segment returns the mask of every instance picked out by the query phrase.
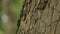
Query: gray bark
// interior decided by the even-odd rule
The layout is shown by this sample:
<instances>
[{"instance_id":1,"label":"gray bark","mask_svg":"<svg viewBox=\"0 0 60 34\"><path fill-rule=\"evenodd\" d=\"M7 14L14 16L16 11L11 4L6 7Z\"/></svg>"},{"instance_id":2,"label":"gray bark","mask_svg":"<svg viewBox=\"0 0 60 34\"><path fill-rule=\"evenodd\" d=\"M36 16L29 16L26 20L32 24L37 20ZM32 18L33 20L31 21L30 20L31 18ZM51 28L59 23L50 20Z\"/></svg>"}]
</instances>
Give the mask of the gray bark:
<instances>
[{"instance_id":1,"label":"gray bark","mask_svg":"<svg viewBox=\"0 0 60 34\"><path fill-rule=\"evenodd\" d=\"M25 0L23 6L22 11L20 16L20 20L18 22L18 27L17 34L60 34L60 0Z\"/></svg>"}]
</instances>

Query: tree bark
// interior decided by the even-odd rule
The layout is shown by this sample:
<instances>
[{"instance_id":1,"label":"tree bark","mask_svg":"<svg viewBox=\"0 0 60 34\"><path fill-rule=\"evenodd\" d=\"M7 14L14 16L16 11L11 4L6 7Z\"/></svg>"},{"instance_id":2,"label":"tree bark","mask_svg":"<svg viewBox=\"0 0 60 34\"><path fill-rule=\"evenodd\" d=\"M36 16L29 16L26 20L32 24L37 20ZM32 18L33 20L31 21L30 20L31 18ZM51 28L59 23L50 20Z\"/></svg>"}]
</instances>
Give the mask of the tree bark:
<instances>
[{"instance_id":1,"label":"tree bark","mask_svg":"<svg viewBox=\"0 0 60 34\"><path fill-rule=\"evenodd\" d=\"M60 34L60 0L24 0L23 4L24 2L23 6L20 16L20 18L18 22L17 34Z\"/></svg>"}]
</instances>

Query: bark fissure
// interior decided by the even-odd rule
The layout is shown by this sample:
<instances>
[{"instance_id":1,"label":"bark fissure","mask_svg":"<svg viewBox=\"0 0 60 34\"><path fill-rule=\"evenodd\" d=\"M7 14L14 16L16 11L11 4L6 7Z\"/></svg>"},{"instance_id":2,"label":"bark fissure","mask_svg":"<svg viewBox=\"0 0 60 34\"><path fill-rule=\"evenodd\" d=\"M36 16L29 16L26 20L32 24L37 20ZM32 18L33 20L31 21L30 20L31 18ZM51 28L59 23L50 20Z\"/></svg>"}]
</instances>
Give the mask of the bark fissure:
<instances>
[{"instance_id":1,"label":"bark fissure","mask_svg":"<svg viewBox=\"0 0 60 34\"><path fill-rule=\"evenodd\" d=\"M59 20L60 22L60 17L59 19L60 15L58 14L60 14L59 10L60 11L59 9L60 9L60 8L56 8L58 7L58 4L60 6L58 3L57 1L59 0L25 0L23 6L22 11L20 16L20 20L17 22L19 22L18 25L18 29L17 34L56 34L58 29L57 30L58 26L59 22L60 24Z\"/></svg>"}]
</instances>

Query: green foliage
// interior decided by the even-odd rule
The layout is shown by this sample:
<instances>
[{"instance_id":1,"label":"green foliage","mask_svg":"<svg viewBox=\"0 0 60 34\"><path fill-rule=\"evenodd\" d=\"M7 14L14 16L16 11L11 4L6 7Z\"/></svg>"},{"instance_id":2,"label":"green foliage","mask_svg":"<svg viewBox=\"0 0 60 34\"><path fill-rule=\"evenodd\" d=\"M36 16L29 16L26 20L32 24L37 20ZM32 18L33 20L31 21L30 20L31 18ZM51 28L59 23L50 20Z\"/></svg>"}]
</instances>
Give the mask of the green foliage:
<instances>
[{"instance_id":1,"label":"green foliage","mask_svg":"<svg viewBox=\"0 0 60 34\"><path fill-rule=\"evenodd\" d=\"M14 5L14 3L11 4L11 8L16 19L15 19L16 21L19 17L22 6L22 4L23 0L15 0L17 1Z\"/></svg>"},{"instance_id":2,"label":"green foliage","mask_svg":"<svg viewBox=\"0 0 60 34\"><path fill-rule=\"evenodd\" d=\"M2 9L2 0L0 0L0 13Z\"/></svg>"},{"instance_id":3,"label":"green foliage","mask_svg":"<svg viewBox=\"0 0 60 34\"><path fill-rule=\"evenodd\" d=\"M14 34L15 34L17 27L17 22L19 18L21 9L22 9L22 6L23 2L22 4L23 0L13 0L11 3L11 8L13 15L14 13L14 19L15 17L14 21L15 25L14 23Z\"/></svg>"},{"instance_id":4,"label":"green foliage","mask_svg":"<svg viewBox=\"0 0 60 34\"><path fill-rule=\"evenodd\" d=\"M13 23L14 27L14 34L15 34L17 27L17 22L19 18L20 12L22 8L22 6L23 2L22 4L23 0L10 0L10 7L13 14L14 20L14 25ZM5 32L5 28L6 30L7 23L2 23L1 17L2 13L2 0L0 0L0 34L4 34Z\"/></svg>"},{"instance_id":5,"label":"green foliage","mask_svg":"<svg viewBox=\"0 0 60 34\"><path fill-rule=\"evenodd\" d=\"M5 33L1 30L0 29L0 34L4 34Z\"/></svg>"}]
</instances>

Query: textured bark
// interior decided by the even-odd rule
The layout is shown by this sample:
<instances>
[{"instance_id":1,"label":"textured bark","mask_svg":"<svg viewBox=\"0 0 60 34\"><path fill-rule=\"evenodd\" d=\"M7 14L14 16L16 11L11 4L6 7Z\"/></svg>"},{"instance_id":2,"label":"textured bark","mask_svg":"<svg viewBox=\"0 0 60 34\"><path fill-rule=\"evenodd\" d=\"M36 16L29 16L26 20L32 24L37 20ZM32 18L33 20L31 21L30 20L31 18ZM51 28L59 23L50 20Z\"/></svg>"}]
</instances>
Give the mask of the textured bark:
<instances>
[{"instance_id":1,"label":"textured bark","mask_svg":"<svg viewBox=\"0 0 60 34\"><path fill-rule=\"evenodd\" d=\"M25 0L23 6L21 13L20 18L18 22L18 27L17 34L60 34L60 0Z\"/></svg>"}]
</instances>

